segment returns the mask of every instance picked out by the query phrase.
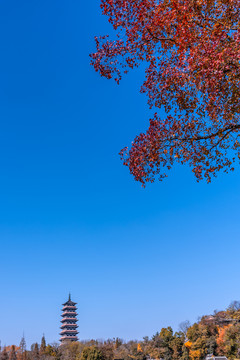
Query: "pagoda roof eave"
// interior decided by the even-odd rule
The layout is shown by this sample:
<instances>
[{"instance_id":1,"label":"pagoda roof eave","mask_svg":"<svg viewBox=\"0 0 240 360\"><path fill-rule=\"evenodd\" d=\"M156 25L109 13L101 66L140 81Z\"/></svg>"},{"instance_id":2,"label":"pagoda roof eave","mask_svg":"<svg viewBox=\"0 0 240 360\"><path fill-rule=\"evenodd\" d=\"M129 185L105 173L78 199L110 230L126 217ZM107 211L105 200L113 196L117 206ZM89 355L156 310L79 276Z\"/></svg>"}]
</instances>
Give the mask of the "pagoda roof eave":
<instances>
[{"instance_id":1,"label":"pagoda roof eave","mask_svg":"<svg viewBox=\"0 0 240 360\"><path fill-rule=\"evenodd\" d=\"M68 327L72 327L76 328L80 327L76 324L62 324L60 328Z\"/></svg>"},{"instance_id":2,"label":"pagoda roof eave","mask_svg":"<svg viewBox=\"0 0 240 360\"><path fill-rule=\"evenodd\" d=\"M74 307L77 303L72 301L70 301L68 300L68 301L62 304L63 306L67 305L72 306L69 304L73 304Z\"/></svg>"},{"instance_id":3,"label":"pagoda roof eave","mask_svg":"<svg viewBox=\"0 0 240 360\"><path fill-rule=\"evenodd\" d=\"M78 337L66 338L68 337L61 337L60 340L62 343L69 341L78 341Z\"/></svg>"}]
</instances>

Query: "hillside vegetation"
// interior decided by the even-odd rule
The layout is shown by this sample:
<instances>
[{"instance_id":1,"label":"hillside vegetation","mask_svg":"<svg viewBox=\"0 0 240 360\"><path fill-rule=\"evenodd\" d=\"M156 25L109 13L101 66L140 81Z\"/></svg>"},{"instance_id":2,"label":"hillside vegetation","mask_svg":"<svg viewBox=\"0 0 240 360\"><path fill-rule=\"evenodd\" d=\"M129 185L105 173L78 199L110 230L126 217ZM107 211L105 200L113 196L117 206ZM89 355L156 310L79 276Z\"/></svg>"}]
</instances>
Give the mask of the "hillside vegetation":
<instances>
[{"instance_id":1,"label":"hillside vegetation","mask_svg":"<svg viewBox=\"0 0 240 360\"><path fill-rule=\"evenodd\" d=\"M229 359L236 359L240 358L240 302L235 301L224 311L215 311L213 315L204 316L197 322L192 325L187 321L180 324L179 331L174 333L172 327L163 328L151 338L145 336L142 341L131 341L125 342L119 338L104 340L95 340L66 343L62 345L56 344L51 344L47 345L43 336L40 346L37 342L31 346L31 350L26 350L26 345L24 337L18 347L13 345L3 348L0 354L0 360L112 360L116 359L131 360L163 359L164 360L200 360L205 358L209 354L220 355L225 356Z\"/></svg>"}]
</instances>

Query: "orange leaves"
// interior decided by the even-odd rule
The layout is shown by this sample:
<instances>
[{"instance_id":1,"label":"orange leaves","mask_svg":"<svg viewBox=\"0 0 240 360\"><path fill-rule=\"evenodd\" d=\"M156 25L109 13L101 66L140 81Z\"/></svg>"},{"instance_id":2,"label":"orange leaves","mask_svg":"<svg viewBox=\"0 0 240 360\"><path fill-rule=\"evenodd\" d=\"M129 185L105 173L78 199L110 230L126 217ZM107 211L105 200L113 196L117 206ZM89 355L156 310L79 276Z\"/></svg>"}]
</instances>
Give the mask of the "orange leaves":
<instances>
[{"instance_id":1,"label":"orange leaves","mask_svg":"<svg viewBox=\"0 0 240 360\"><path fill-rule=\"evenodd\" d=\"M224 345L224 339L227 328L228 329L233 325L229 324L231 325L227 325L222 327L218 327L218 334L219 334L217 338L217 342L218 346L222 348Z\"/></svg>"},{"instance_id":2,"label":"orange leaves","mask_svg":"<svg viewBox=\"0 0 240 360\"><path fill-rule=\"evenodd\" d=\"M189 355L190 359L193 360L197 360L201 359L202 355L200 350L190 350Z\"/></svg>"},{"instance_id":3,"label":"orange leaves","mask_svg":"<svg viewBox=\"0 0 240 360\"><path fill-rule=\"evenodd\" d=\"M191 348L192 344L192 342L188 340L184 345L189 349Z\"/></svg>"},{"instance_id":4,"label":"orange leaves","mask_svg":"<svg viewBox=\"0 0 240 360\"><path fill-rule=\"evenodd\" d=\"M227 329L228 329L233 325L229 324L231 325L227 325L222 327L218 327L218 336L216 340L217 346L218 344L218 349L219 353L224 353L225 351L225 337Z\"/></svg>"}]
</instances>

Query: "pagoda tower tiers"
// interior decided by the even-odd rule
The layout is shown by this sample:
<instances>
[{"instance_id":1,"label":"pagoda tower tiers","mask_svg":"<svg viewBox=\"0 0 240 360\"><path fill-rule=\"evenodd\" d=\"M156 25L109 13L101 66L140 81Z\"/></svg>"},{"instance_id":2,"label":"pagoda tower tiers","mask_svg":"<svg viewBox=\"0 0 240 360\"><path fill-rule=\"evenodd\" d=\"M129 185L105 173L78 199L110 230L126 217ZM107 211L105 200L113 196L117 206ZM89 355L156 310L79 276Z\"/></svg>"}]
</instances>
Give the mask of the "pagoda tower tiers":
<instances>
[{"instance_id":1,"label":"pagoda tower tiers","mask_svg":"<svg viewBox=\"0 0 240 360\"><path fill-rule=\"evenodd\" d=\"M76 304L78 303L76 303L71 300L71 296L69 293L69 297L68 301L63 304L62 312L61 329L62 330L60 334L61 336L60 341L61 343L69 341L77 341L78 339L77 335L78 333L77 329L78 327L76 323L77 323L77 316L76 309L77 311Z\"/></svg>"}]
</instances>

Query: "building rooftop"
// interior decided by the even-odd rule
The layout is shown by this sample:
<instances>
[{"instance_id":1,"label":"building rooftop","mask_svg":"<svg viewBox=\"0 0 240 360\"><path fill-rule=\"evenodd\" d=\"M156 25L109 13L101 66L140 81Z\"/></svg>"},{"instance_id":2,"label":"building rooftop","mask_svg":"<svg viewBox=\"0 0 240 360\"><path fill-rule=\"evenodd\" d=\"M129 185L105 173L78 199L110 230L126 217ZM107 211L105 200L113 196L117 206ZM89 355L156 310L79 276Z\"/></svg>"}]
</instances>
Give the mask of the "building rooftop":
<instances>
[{"instance_id":1,"label":"building rooftop","mask_svg":"<svg viewBox=\"0 0 240 360\"><path fill-rule=\"evenodd\" d=\"M64 306L65 305L69 305L73 306L77 304L78 303L73 302L71 299L71 295L69 292L69 297L68 301L62 304Z\"/></svg>"},{"instance_id":2,"label":"building rooftop","mask_svg":"<svg viewBox=\"0 0 240 360\"><path fill-rule=\"evenodd\" d=\"M223 356L215 356L211 354L208 354L205 359L208 360L228 360L227 357Z\"/></svg>"}]
</instances>

